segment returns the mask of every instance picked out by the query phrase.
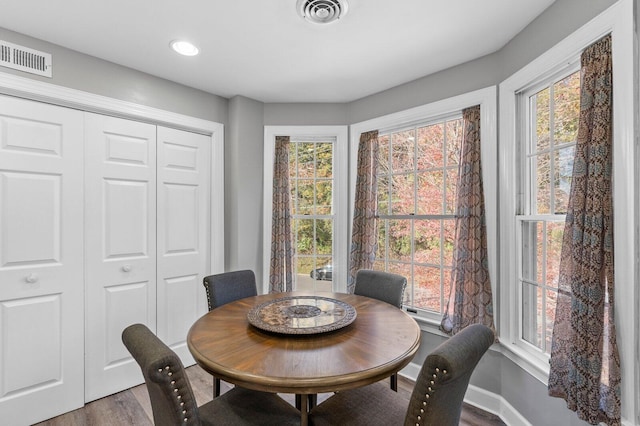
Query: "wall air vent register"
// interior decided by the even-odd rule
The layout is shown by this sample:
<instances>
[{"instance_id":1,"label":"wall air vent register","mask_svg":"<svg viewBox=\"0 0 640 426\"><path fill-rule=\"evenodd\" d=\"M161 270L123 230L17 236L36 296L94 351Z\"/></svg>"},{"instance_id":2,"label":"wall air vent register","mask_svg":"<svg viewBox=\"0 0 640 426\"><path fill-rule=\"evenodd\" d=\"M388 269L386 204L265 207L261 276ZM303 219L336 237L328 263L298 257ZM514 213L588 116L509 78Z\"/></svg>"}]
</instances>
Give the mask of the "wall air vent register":
<instances>
[{"instance_id":1,"label":"wall air vent register","mask_svg":"<svg viewBox=\"0 0 640 426\"><path fill-rule=\"evenodd\" d=\"M348 5L346 0L297 0L296 7L301 17L308 21L319 24L326 24L337 20L343 17L347 13Z\"/></svg>"},{"instance_id":2,"label":"wall air vent register","mask_svg":"<svg viewBox=\"0 0 640 426\"><path fill-rule=\"evenodd\" d=\"M0 40L0 66L14 69L34 74L51 78L52 76L52 55L48 53L43 52Z\"/></svg>"}]
</instances>

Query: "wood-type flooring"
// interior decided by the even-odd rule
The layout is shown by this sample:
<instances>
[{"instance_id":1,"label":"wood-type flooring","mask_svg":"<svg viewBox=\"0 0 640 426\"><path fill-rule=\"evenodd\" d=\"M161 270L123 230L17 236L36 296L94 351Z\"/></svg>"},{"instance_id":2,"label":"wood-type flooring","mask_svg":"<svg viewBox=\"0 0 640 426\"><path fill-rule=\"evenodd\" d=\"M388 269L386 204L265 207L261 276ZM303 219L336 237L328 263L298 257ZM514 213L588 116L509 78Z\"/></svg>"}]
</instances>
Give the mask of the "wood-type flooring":
<instances>
[{"instance_id":1,"label":"wood-type flooring","mask_svg":"<svg viewBox=\"0 0 640 426\"><path fill-rule=\"evenodd\" d=\"M146 386L143 384L89 403L83 407L37 424L37 426L118 426L126 425L143 426L153 426L151 407ZM194 365L186 369L197 401L199 406L212 399L213 378L198 366ZM461 417L460 426L503 426L506 424L498 417L468 404L464 404ZM398 392L409 400L413 386L413 382L400 376L398 376ZM283 394L281 396L294 405L294 395ZM317 397L319 404L331 394L322 394ZM223 382L221 391L224 392L229 389L229 385Z\"/></svg>"}]
</instances>

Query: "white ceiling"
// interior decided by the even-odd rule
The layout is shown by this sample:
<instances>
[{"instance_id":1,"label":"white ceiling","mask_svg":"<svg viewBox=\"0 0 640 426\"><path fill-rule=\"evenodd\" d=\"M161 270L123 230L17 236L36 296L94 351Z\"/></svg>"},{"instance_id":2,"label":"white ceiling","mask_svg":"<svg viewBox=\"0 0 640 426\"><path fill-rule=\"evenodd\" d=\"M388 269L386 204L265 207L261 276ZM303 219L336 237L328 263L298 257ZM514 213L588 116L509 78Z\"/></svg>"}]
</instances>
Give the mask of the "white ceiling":
<instances>
[{"instance_id":1,"label":"white ceiling","mask_svg":"<svg viewBox=\"0 0 640 426\"><path fill-rule=\"evenodd\" d=\"M240 95L266 102L348 102L485 55L497 51L555 0L348 0L349 10L345 17L333 23L322 25L306 22L297 13L295 0L0 0L0 27L31 36L157 76L225 97ZM201 54L195 57L181 57L169 49L169 42L175 39L188 39L200 48Z\"/></svg>"}]
</instances>

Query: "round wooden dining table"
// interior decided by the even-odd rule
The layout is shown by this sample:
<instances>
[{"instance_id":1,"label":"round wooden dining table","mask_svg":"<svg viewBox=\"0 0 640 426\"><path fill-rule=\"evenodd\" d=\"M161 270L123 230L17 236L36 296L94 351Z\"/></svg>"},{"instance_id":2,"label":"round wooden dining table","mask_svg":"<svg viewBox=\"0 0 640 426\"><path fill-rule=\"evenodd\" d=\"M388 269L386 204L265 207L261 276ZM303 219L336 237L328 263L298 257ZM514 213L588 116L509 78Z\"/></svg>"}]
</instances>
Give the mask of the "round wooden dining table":
<instances>
[{"instance_id":1,"label":"round wooden dining table","mask_svg":"<svg viewBox=\"0 0 640 426\"><path fill-rule=\"evenodd\" d=\"M407 365L416 353L420 342L420 329L415 320L402 310L385 302L363 296L339 293L321 293L289 292L260 295L235 301L212 310L197 320L189 330L187 341L188 347L198 365L217 378L246 388L276 393L292 393L303 396L360 387L387 378ZM268 305L277 299L299 298L316 297L335 300L355 309L355 320L339 329L308 334L293 334L269 331L251 324L247 315L258 307ZM301 424L307 424L307 409L305 396L301 410Z\"/></svg>"}]
</instances>

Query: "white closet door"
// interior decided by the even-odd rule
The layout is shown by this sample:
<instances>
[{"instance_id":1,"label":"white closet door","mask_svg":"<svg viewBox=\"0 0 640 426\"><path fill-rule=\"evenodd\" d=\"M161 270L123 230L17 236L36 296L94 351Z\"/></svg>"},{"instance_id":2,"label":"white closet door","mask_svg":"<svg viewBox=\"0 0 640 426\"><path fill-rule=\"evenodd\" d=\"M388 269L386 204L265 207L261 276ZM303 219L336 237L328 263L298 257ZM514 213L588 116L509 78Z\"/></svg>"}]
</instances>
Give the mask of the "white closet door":
<instances>
[{"instance_id":1,"label":"white closet door","mask_svg":"<svg viewBox=\"0 0 640 426\"><path fill-rule=\"evenodd\" d=\"M82 113L74 110L2 96L0 100L0 418L3 425L28 425L83 406L83 356L84 352L83 287L82 165L83 151Z\"/></svg>"},{"instance_id":2,"label":"white closet door","mask_svg":"<svg viewBox=\"0 0 640 426\"><path fill-rule=\"evenodd\" d=\"M206 294L201 282L209 269L210 179L210 137L173 129L158 127L158 165L157 169L158 183L158 235L158 288L157 335L178 354L186 366L194 363L186 344L188 330L195 320L207 311Z\"/></svg>"},{"instance_id":3,"label":"white closet door","mask_svg":"<svg viewBox=\"0 0 640 426\"><path fill-rule=\"evenodd\" d=\"M86 113L85 128L86 156L85 160L86 286L87 291L86 304L86 367L85 398L87 402L124 389L142 382L141 371L122 343L121 334L124 328L133 323L144 323L154 332L156 328L156 128L152 125L116 118Z\"/></svg>"}]
</instances>

